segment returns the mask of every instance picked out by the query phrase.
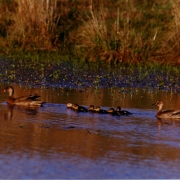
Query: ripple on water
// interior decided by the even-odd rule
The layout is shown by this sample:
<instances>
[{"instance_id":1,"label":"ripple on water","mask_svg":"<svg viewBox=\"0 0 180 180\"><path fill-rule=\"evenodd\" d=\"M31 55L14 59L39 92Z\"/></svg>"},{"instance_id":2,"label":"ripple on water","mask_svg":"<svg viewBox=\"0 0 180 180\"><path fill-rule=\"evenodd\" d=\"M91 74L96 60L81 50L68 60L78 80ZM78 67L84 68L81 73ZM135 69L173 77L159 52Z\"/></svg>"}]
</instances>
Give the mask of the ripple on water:
<instances>
[{"instance_id":1,"label":"ripple on water","mask_svg":"<svg viewBox=\"0 0 180 180\"><path fill-rule=\"evenodd\" d=\"M101 179L110 178L178 178L180 158L179 151L179 133L180 123L177 121L158 121L155 116L157 110L152 108L150 101L157 99L157 95L153 100L148 97L146 100L130 99L121 101L124 107L134 115L130 116L115 116L93 113L78 113L66 108L65 103L69 101L69 97L63 96L58 96L55 100L45 104L43 108L31 109L14 107L12 112L8 109L6 103L0 103L0 111L1 115L0 128L0 163L1 167L0 172L0 178L54 178L71 178L82 179L97 178ZM76 92L74 101L87 107L90 103L97 104L102 102L101 107L106 109L115 104L109 102L105 97L97 100L93 95L91 100L87 99L80 99ZM175 100L179 98L174 98L174 107L177 103ZM71 94L70 98L74 97Z\"/></svg>"}]
</instances>

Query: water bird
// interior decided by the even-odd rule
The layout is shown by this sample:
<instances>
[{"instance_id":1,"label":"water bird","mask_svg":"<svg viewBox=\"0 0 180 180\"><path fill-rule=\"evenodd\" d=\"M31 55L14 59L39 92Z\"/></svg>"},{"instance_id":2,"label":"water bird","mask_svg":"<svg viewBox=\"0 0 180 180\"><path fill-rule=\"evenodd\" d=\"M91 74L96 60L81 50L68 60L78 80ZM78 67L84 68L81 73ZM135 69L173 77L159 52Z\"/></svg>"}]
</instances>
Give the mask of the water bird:
<instances>
[{"instance_id":1,"label":"water bird","mask_svg":"<svg viewBox=\"0 0 180 180\"><path fill-rule=\"evenodd\" d=\"M116 111L118 115L132 115L132 113L126 110L121 110L121 107L119 106L117 106Z\"/></svg>"},{"instance_id":2,"label":"water bird","mask_svg":"<svg viewBox=\"0 0 180 180\"><path fill-rule=\"evenodd\" d=\"M108 109L110 110L107 110L108 113L112 115L120 115L115 109L111 107L111 108Z\"/></svg>"},{"instance_id":3,"label":"water bird","mask_svg":"<svg viewBox=\"0 0 180 180\"><path fill-rule=\"evenodd\" d=\"M97 105L94 109L95 112L100 113L107 114L108 112L106 110L102 109L98 106Z\"/></svg>"},{"instance_id":4,"label":"water bird","mask_svg":"<svg viewBox=\"0 0 180 180\"><path fill-rule=\"evenodd\" d=\"M88 108L88 111L93 112L95 112L94 107L94 105L90 105Z\"/></svg>"},{"instance_id":5,"label":"water bird","mask_svg":"<svg viewBox=\"0 0 180 180\"><path fill-rule=\"evenodd\" d=\"M28 96L21 96L17 98L14 98L14 88L11 86L7 86L3 91L3 92L7 92L9 96L7 100L7 103L10 105L14 105L29 106L42 106L44 102L41 101L36 98L38 98L41 96L37 94L36 93Z\"/></svg>"},{"instance_id":6,"label":"water bird","mask_svg":"<svg viewBox=\"0 0 180 180\"><path fill-rule=\"evenodd\" d=\"M88 112L88 109L82 106L79 106L76 102L73 106L73 108L75 111L82 112Z\"/></svg>"},{"instance_id":7,"label":"water bird","mask_svg":"<svg viewBox=\"0 0 180 180\"><path fill-rule=\"evenodd\" d=\"M162 111L164 104L162 101L158 101L155 103L151 105L154 105L159 107L159 108L156 114L156 117L159 118L175 118L173 119L177 118L180 118L180 110L166 110Z\"/></svg>"},{"instance_id":8,"label":"water bird","mask_svg":"<svg viewBox=\"0 0 180 180\"><path fill-rule=\"evenodd\" d=\"M68 103L66 104L67 108L73 109L73 104L72 103Z\"/></svg>"}]
</instances>

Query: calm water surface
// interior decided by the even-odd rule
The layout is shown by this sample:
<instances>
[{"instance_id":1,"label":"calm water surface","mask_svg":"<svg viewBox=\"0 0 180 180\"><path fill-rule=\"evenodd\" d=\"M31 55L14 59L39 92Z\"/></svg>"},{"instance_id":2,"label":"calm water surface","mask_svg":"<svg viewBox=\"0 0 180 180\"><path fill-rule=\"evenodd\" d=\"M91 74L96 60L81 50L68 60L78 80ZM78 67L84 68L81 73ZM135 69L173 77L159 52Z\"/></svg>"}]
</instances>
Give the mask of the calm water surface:
<instances>
[{"instance_id":1,"label":"calm water surface","mask_svg":"<svg viewBox=\"0 0 180 180\"><path fill-rule=\"evenodd\" d=\"M164 109L180 109L180 98L178 94L171 95L163 91L150 92L138 91L132 94L127 94L119 93L119 89L101 89L95 91L91 89L85 92L79 92L79 90L55 89L51 88L45 89L35 89L21 88L15 85L15 96L27 95L31 93L36 92L40 94L43 101L47 102L43 107L36 109L31 109L14 106L13 108L9 108L6 103L7 94L0 93L0 158L0 178L11 178L15 179L26 178L44 178L48 179L51 178L61 179L66 178L77 179L94 178L98 179L113 178L119 179L126 178L180 178L180 173L179 169L180 161L180 120L166 121L161 121L156 119L155 114L158 109L151 104L162 98L165 103ZM133 113L133 116L114 116L101 114L85 113L77 113L65 107L67 102L77 103L86 107L91 104L100 106L104 109L120 105L125 109Z\"/></svg>"}]
</instances>

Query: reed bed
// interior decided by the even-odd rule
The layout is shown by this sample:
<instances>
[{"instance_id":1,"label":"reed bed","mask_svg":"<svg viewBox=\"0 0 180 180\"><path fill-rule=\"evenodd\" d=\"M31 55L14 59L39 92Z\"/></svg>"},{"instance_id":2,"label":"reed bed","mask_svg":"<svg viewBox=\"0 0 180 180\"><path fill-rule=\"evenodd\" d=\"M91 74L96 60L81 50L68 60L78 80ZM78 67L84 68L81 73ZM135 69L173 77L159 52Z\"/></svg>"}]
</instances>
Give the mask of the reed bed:
<instances>
[{"instance_id":1,"label":"reed bed","mask_svg":"<svg viewBox=\"0 0 180 180\"><path fill-rule=\"evenodd\" d=\"M180 64L179 52L180 42L179 34L180 24L180 17L179 8L180 0L150 0L115 0L101 0L97 1L93 0L85 0L81 1L73 0L43 0L39 1L33 0L5 0L0 2L0 52L2 56L16 54L20 52L29 52L37 54L41 51L49 52L54 51L67 55L71 58L91 62L99 62L113 64L136 64L143 63L147 64L156 62L170 64Z\"/></svg>"}]
</instances>

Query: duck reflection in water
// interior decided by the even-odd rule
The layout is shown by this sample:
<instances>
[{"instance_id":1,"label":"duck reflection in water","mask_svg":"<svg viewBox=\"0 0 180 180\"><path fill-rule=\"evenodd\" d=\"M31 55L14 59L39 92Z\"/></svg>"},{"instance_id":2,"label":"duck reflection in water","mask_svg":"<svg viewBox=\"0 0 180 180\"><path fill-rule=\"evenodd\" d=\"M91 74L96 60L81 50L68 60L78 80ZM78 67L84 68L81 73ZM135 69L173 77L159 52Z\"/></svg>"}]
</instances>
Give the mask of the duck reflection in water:
<instances>
[{"instance_id":1,"label":"duck reflection in water","mask_svg":"<svg viewBox=\"0 0 180 180\"><path fill-rule=\"evenodd\" d=\"M36 115L38 112L38 108L36 107L26 107L22 106L10 105L8 103L7 108L7 110L4 114L4 120L12 120L14 115L16 115L12 112L16 111L20 113L23 112L21 113L26 113L28 115Z\"/></svg>"},{"instance_id":2,"label":"duck reflection in water","mask_svg":"<svg viewBox=\"0 0 180 180\"><path fill-rule=\"evenodd\" d=\"M13 111L14 105L7 105L7 110L4 114L4 119L7 120L11 120L13 116Z\"/></svg>"}]
</instances>

